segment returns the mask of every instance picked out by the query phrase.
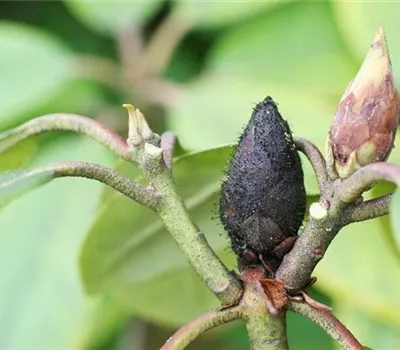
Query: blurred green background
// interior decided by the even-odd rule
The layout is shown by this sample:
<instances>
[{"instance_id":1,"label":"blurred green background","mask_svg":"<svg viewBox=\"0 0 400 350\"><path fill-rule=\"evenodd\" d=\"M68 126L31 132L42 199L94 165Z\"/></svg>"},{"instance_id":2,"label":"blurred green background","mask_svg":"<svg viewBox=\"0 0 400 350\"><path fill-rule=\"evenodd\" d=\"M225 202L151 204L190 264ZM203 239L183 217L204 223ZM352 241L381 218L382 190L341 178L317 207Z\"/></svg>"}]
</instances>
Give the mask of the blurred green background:
<instances>
[{"instance_id":1,"label":"blurred green background","mask_svg":"<svg viewBox=\"0 0 400 350\"><path fill-rule=\"evenodd\" d=\"M234 143L250 115L253 106L267 95L273 96L296 136L308 138L322 149L336 105L347 84L356 73L380 23L385 26L396 82L400 84L399 2L228 2L159 1L127 2L63 1L44 2L1 2L0 7L0 131L40 115L55 112L77 113L93 117L126 136L127 117L121 103L132 103L143 111L156 132L170 129L177 133L186 151L212 150L181 156L175 164L175 174L180 192L192 214L216 250L232 269L235 265L225 234L216 217L216 199L230 149L221 146ZM190 268L156 217L148 210L96 183L77 179L64 179L37 189L0 211L0 349L5 350L59 350L70 349L139 350L158 349L179 325L218 304ZM348 227L342 231L315 272L318 282L312 293L319 300L331 305L335 313L364 344L375 349L400 349L400 255L393 238L388 217ZM128 165L117 161L105 148L82 136L54 133L29 140L0 156L0 170L27 167L63 160L88 160L112 166L136 178L139 173ZM288 320L290 346L293 350L335 349L335 345L321 330L302 317L290 314ZM249 349L243 325L234 323L204 335L189 348L195 349ZM303 161L308 194L317 194L317 187L309 165ZM366 197L389 191L388 185L381 184ZM398 146L389 160L400 163L400 151Z\"/></svg>"}]
</instances>

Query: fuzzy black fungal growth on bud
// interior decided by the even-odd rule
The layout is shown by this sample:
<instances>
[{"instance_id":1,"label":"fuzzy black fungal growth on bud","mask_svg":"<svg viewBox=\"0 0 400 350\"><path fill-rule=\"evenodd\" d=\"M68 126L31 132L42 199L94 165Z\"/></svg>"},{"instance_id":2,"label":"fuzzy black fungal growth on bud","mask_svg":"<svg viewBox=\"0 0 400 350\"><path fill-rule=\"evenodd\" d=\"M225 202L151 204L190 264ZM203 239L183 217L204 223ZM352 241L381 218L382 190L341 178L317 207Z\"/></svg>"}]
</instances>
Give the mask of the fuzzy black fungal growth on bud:
<instances>
[{"instance_id":1,"label":"fuzzy black fungal growth on bud","mask_svg":"<svg viewBox=\"0 0 400 350\"><path fill-rule=\"evenodd\" d=\"M306 203L306 198L301 163L288 124L280 115L276 105L271 97L267 97L255 107L249 122L240 138L236 151L231 162L226 181L222 184L220 200L220 218L229 235L233 250L238 256L239 270L249 265L262 264L271 276L279 266L284 255L291 249L304 216Z\"/></svg>"}]
</instances>

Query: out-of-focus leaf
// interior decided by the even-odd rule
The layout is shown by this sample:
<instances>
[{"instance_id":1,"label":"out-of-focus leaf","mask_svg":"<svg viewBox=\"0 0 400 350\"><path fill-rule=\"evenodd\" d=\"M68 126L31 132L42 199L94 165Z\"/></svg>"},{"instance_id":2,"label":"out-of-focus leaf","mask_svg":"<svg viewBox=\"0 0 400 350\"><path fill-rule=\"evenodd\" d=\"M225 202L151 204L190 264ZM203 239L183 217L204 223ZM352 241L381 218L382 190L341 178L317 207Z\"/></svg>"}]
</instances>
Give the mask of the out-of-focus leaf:
<instances>
[{"instance_id":1,"label":"out-of-focus leaf","mask_svg":"<svg viewBox=\"0 0 400 350\"><path fill-rule=\"evenodd\" d=\"M193 149L201 149L218 146L222 143L229 144L236 143L243 128L250 118L254 106L268 95L272 95L274 99L279 105L279 109L282 115L288 122L294 135L308 139L317 145L320 149L324 149L327 135L335 109L335 103L317 94L310 94L296 88L292 89L288 86L257 83L244 79L230 78L216 79L211 76L191 86L179 105L169 111L169 128L176 132L184 146ZM318 187L309 162L302 156L305 175L307 191L312 194L318 193Z\"/></svg>"},{"instance_id":2,"label":"out-of-focus leaf","mask_svg":"<svg viewBox=\"0 0 400 350\"><path fill-rule=\"evenodd\" d=\"M359 1L349 2L336 1L331 3L335 11L336 19L343 36L347 41L349 50L350 49L361 63L366 55L379 26L383 24L387 37L389 50L393 67L393 72L395 76L395 82L398 87L400 83L400 70L395 68L400 66L400 45L398 45L398 34L400 30L400 23L398 19L398 14L400 10L400 3L396 1L368 2Z\"/></svg>"},{"instance_id":3,"label":"out-of-focus leaf","mask_svg":"<svg viewBox=\"0 0 400 350\"><path fill-rule=\"evenodd\" d=\"M321 288L328 295L337 300L351 302L354 307L364 311L368 315L373 318L384 319L395 327L400 327L400 316L398 312L400 308L400 301L398 295L400 288L400 279L395 277L400 275L400 264L397 258L384 235L384 227L380 222L381 218L350 225L344 228L333 241L324 258L318 266L315 274L318 278L317 286Z\"/></svg>"},{"instance_id":4,"label":"out-of-focus leaf","mask_svg":"<svg viewBox=\"0 0 400 350\"><path fill-rule=\"evenodd\" d=\"M192 22L194 26L204 28L215 28L228 25L232 23L258 15L262 12L279 4L279 1L270 2L266 1L252 2L250 6L248 2L234 2L230 1L206 2L199 2L188 0L177 1L174 5L181 14L185 21Z\"/></svg>"},{"instance_id":5,"label":"out-of-focus leaf","mask_svg":"<svg viewBox=\"0 0 400 350\"><path fill-rule=\"evenodd\" d=\"M0 153L0 172L6 170L14 169L22 167L28 164L33 157L36 152L37 148L36 142L31 139L22 142L5 153Z\"/></svg>"},{"instance_id":6,"label":"out-of-focus leaf","mask_svg":"<svg viewBox=\"0 0 400 350\"><path fill-rule=\"evenodd\" d=\"M95 214L95 210L101 187L100 183L79 179L63 179L44 186L3 208L0 214L0 263L3 267L0 274L0 348L4 350L53 349L67 350L80 349L82 344L88 336L88 321L94 305L84 297L76 266L78 251L83 237ZM71 160L95 161L108 164L110 161L109 152L94 141L76 137L61 138L43 148L34 161L33 167L56 161Z\"/></svg>"},{"instance_id":7,"label":"out-of-focus leaf","mask_svg":"<svg viewBox=\"0 0 400 350\"><path fill-rule=\"evenodd\" d=\"M53 178L54 173L50 170L46 169L39 169L37 170L11 170L5 171L0 173L0 207L4 206L13 200L35 188L50 182Z\"/></svg>"},{"instance_id":8,"label":"out-of-focus leaf","mask_svg":"<svg viewBox=\"0 0 400 350\"><path fill-rule=\"evenodd\" d=\"M24 25L1 22L0 27L0 65L2 73L0 83L0 129L16 123L23 112L42 104L51 98L63 84L67 83L73 75L74 68L71 60L72 56L68 50L50 35L35 28Z\"/></svg>"},{"instance_id":9,"label":"out-of-focus leaf","mask_svg":"<svg viewBox=\"0 0 400 350\"><path fill-rule=\"evenodd\" d=\"M243 128L250 118L252 111L256 104L264 99L267 95L271 95L277 103L282 116L287 120L295 136L307 138L323 149L335 107L334 103L317 95L313 95L282 85L269 85L233 78L226 78L218 80L209 77L191 86L179 105L171 110L169 114L171 127L179 137L183 145L192 149L203 149L207 147L214 147L220 144L232 144L236 142Z\"/></svg>"},{"instance_id":10,"label":"out-of-focus leaf","mask_svg":"<svg viewBox=\"0 0 400 350\"><path fill-rule=\"evenodd\" d=\"M113 197L108 196L85 242L81 257L82 274L87 290L93 292L103 289L114 291L130 310L158 322L177 325L204 311L211 305L215 305L216 301L195 274L155 214L151 211L116 193ZM174 173L179 192L184 199L192 218L206 234L209 241L216 251L232 260L234 255L228 253L225 235L218 221L210 218L216 214L217 193L223 177L223 170L231 152L230 146L184 156L174 162Z\"/></svg>"},{"instance_id":11,"label":"out-of-focus leaf","mask_svg":"<svg viewBox=\"0 0 400 350\"><path fill-rule=\"evenodd\" d=\"M85 323L87 330L87 336L83 342L84 346L80 349L104 349L104 344L110 342L121 329L129 318L128 313L116 299L112 296L104 293L100 295L96 298L96 302L92 306Z\"/></svg>"},{"instance_id":12,"label":"out-of-focus leaf","mask_svg":"<svg viewBox=\"0 0 400 350\"><path fill-rule=\"evenodd\" d=\"M355 336L361 343L371 347L364 347L364 349L374 349L385 350L400 349L400 326L393 324L383 317L377 318L372 317L363 311L363 308L354 307L352 300L341 300L340 298L335 300L333 308L333 311L335 315Z\"/></svg>"},{"instance_id":13,"label":"out-of-focus leaf","mask_svg":"<svg viewBox=\"0 0 400 350\"><path fill-rule=\"evenodd\" d=\"M391 224L391 220L394 214L387 215L380 218L378 222L382 228L382 233L391 252L398 260L400 263L400 245L397 243L400 242L396 237L396 233L394 228ZM396 186L392 183L383 181L379 181L370 191L369 196L376 198L388 194L396 192ZM393 213L393 209L390 211Z\"/></svg>"},{"instance_id":14,"label":"out-of-focus leaf","mask_svg":"<svg viewBox=\"0 0 400 350\"><path fill-rule=\"evenodd\" d=\"M292 2L271 11L262 17L240 26L235 26L217 41L209 62L208 73L217 81L216 75L239 77L243 80L262 82L268 84L285 84L289 87L320 94L332 94L339 97L357 69L352 58L348 53L340 36L330 6L329 2ZM301 105L297 107L301 110Z\"/></svg>"},{"instance_id":15,"label":"out-of-focus leaf","mask_svg":"<svg viewBox=\"0 0 400 350\"><path fill-rule=\"evenodd\" d=\"M104 90L95 82L77 78L63 85L46 104L39 106L31 111L27 117L28 119L52 112L65 112L86 115L89 117L98 117L92 114L110 107L108 106Z\"/></svg>"},{"instance_id":16,"label":"out-of-focus leaf","mask_svg":"<svg viewBox=\"0 0 400 350\"><path fill-rule=\"evenodd\" d=\"M400 193L398 190L394 195L392 201L390 211L390 216L394 237L395 242L397 245L397 249L400 249Z\"/></svg>"},{"instance_id":17,"label":"out-of-focus leaf","mask_svg":"<svg viewBox=\"0 0 400 350\"><path fill-rule=\"evenodd\" d=\"M84 1L73 1L69 0L64 2L75 16L85 24L94 30L111 34L115 34L119 29L129 27L133 25L143 24L159 7L162 0L138 1L129 2L131 1L100 2L92 0Z\"/></svg>"},{"instance_id":18,"label":"out-of-focus leaf","mask_svg":"<svg viewBox=\"0 0 400 350\"><path fill-rule=\"evenodd\" d=\"M388 159L388 162L399 164L400 164L400 135L398 131L395 139L394 142L394 147Z\"/></svg>"}]
</instances>

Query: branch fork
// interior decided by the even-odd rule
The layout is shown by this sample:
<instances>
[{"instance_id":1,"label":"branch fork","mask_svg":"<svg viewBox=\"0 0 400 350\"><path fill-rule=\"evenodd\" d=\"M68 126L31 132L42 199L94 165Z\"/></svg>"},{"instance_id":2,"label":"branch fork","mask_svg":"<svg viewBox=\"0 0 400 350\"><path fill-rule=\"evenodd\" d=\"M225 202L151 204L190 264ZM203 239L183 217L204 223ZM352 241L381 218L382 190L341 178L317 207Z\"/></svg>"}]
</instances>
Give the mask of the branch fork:
<instances>
[{"instance_id":1,"label":"branch fork","mask_svg":"<svg viewBox=\"0 0 400 350\"><path fill-rule=\"evenodd\" d=\"M386 163L376 163L363 166L346 179L338 178L319 150L311 142L299 138L295 139L298 150L304 153L312 164L320 189L321 199L310 206L310 218L291 251L286 255L273 280L266 279L260 270L253 269L239 276L228 270L210 247L202 231L192 221L181 198L177 195L172 172L172 162L175 136L168 132L160 136L152 132L141 112L130 105L125 105L129 114L129 135L127 141L101 124L83 116L63 114L48 115L34 119L14 129L0 134L0 151L3 151L30 136L53 130L64 130L86 134L109 148L113 153L139 167L148 183L146 187L111 169L97 164L77 162L60 163L48 166L54 177L77 176L96 180L108 185L141 204L150 207L160 216L173 238L197 273L221 302L222 308L207 313L183 327L161 349L182 349L200 334L221 324L242 318L245 322L253 349L287 349L285 315L287 310L301 313L321 326L346 349L362 349L361 345L351 334L328 310L309 298L303 291L310 281L314 268L323 257L330 243L342 227L350 223L369 219L387 214L391 195L384 196L364 202L360 201L363 192L381 179L400 185L400 166Z\"/></svg>"}]
</instances>

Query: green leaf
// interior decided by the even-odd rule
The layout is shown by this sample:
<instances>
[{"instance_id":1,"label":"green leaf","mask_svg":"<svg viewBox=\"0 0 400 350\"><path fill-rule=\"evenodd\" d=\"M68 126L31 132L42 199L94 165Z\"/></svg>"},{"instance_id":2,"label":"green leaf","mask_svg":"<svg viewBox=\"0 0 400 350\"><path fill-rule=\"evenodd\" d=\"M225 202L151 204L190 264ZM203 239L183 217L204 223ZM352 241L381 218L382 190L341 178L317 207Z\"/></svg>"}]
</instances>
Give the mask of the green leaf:
<instances>
[{"instance_id":1,"label":"green leaf","mask_svg":"<svg viewBox=\"0 0 400 350\"><path fill-rule=\"evenodd\" d=\"M27 165L37 150L37 143L31 139L32 140L27 140L22 142L6 152L5 154L0 153L0 172L6 170L19 168Z\"/></svg>"},{"instance_id":2,"label":"green leaf","mask_svg":"<svg viewBox=\"0 0 400 350\"><path fill-rule=\"evenodd\" d=\"M391 226L392 224L394 242L397 246L397 250L400 250L400 192L396 191L394 195L391 203L390 212Z\"/></svg>"},{"instance_id":3,"label":"green leaf","mask_svg":"<svg viewBox=\"0 0 400 350\"><path fill-rule=\"evenodd\" d=\"M132 322L132 318L130 318L127 312L118 301L117 299L112 296L105 294L99 295L89 313L85 325L87 329L87 336L85 337L84 344L80 349L104 349L104 343L107 343L123 328L127 321Z\"/></svg>"},{"instance_id":4,"label":"green leaf","mask_svg":"<svg viewBox=\"0 0 400 350\"><path fill-rule=\"evenodd\" d=\"M399 27L398 14L400 10L400 3L395 1L369 2L357 1L351 2L333 1L332 5L335 11L337 24L350 49L358 59L359 63L364 59L368 51L379 26L383 24L386 34L392 63L395 68L400 66L400 46L398 43L398 37ZM394 69L395 80L397 87L400 82L400 70Z\"/></svg>"},{"instance_id":5,"label":"green leaf","mask_svg":"<svg viewBox=\"0 0 400 350\"><path fill-rule=\"evenodd\" d=\"M53 171L47 170L11 170L0 173L0 208L13 200L35 188L40 186L52 180L54 175Z\"/></svg>"},{"instance_id":6,"label":"green leaf","mask_svg":"<svg viewBox=\"0 0 400 350\"><path fill-rule=\"evenodd\" d=\"M34 107L44 103L52 97L62 85L70 80L74 72L71 55L67 49L50 35L40 30L25 25L2 22L0 26L0 65L2 72L0 83L0 129L16 124L23 113Z\"/></svg>"},{"instance_id":7,"label":"green leaf","mask_svg":"<svg viewBox=\"0 0 400 350\"><path fill-rule=\"evenodd\" d=\"M0 213L0 264L4 267L0 275L0 326L2 330L0 340L0 348L4 350L48 349L82 349L81 345L85 342L92 328L93 317L91 313L98 309L97 300L88 301L83 294L76 263L81 242L95 214L95 210L102 186L97 182L79 179L63 179L51 183L32 192L2 209ZM76 137L63 137L44 146L34 160L33 165L40 166L50 162L72 160L92 161L109 164L110 160L107 150L93 141Z\"/></svg>"},{"instance_id":8,"label":"green leaf","mask_svg":"<svg viewBox=\"0 0 400 350\"><path fill-rule=\"evenodd\" d=\"M391 223L392 219L394 219L394 214L386 215L387 216L380 217L378 222L382 229L382 233L385 240L391 252L397 259L400 263L400 247L398 243L399 241L396 235L396 231ZM371 190L369 195L373 198L377 198L381 196L393 193L396 191L396 187L392 182L379 181ZM397 211L392 209L389 212L394 213ZM391 206L393 209L393 199Z\"/></svg>"},{"instance_id":9,"label":"green leaf","mask_svg":"<svg viewBox=\"0 0 400 350\"><path fill-rule=\"evenodd\" d=\"M265 12L269 9L276 6L279 2L270 2L266 1L256 2L252 2L250 7L247 2L220 1L218 2L199 2L185 0L187 1L177 1L174 5L181 14L184 20L192 22L194 26L204 28L216 28L250 18Z\"/></svg>"},{"instance_id":10,"label":"green leaf","mask_svg":"<svg viewBox=\"0 0 400 350\"><path fill-rule=\"evenodd\" d=\"M161 323L177 325L216 305L216 300L195 274L155 214L151 211L116 193L113 197L108 196L99 213L98 218L92 227L84 244L81 256L81 266L83 279L87 290L92 293L101 290L111 290L118 296L123 304L133 312ZM174 164L174 174L180 195L183 197L193 219L206 234L209 241L213 248L233 265L234 256L227 251L228 242L222 228L217 220L210 220L216 213L217 193L224 175L223 171L231 152L230 146L187 155L177 158Z\"/></svg>"},{"instance_id":11,"label":"green leaf","mask_svg":"<svg viewBox=\"0 0 400 350\"><path fill-rule=\"evenodd\" d=\"M362 344L367 344L371 347L364 347L364 349L400 349L400 340L399 336L400 332L400 327L388 321L383 316L379 317L379 315L372 316L363 311L363 308L354 307L352 300L344 300L340 298L334 301L333 310L335 315L355 336Z\"/></svg>"},{"instance_id":12,"label":"green leaf","mask_svg":"<svg viewBox=\"0 0 400 350\"><path fill-rule=\"evenodd\" d=\"M332 94L338 97L342 94L344 88L353 77L357 68L352 58L346 50L342 39L338 32L334 17L331 10L331 5L327 2L291 2L272 11L261 17L242 25L236 26L226 32L216 43L209 62L208 74L215 76L234 76L243 81L255 81L267 84L284 84L290 87L319 94Z\"/></svg>"},{"instance_id":13,"label":"green leaf","mask_svg":"<svg viewBox=\"0 0 400 350\"><path fill-rule=\"evenodd\" d=\"M73 1L69 0L64 2L72 13L76 17L89 27L100 32L112 34L116 34L119 29L138 25L142 24L153 15L160 5L162 1L158 0L127 2L120 1L114 2L84 1Z\"/></svg>"}]
</instances>

